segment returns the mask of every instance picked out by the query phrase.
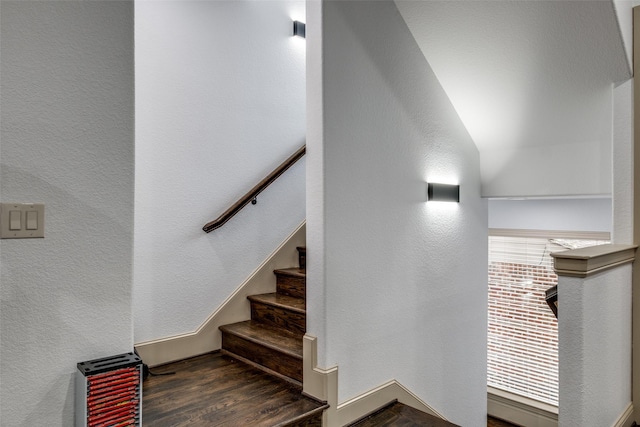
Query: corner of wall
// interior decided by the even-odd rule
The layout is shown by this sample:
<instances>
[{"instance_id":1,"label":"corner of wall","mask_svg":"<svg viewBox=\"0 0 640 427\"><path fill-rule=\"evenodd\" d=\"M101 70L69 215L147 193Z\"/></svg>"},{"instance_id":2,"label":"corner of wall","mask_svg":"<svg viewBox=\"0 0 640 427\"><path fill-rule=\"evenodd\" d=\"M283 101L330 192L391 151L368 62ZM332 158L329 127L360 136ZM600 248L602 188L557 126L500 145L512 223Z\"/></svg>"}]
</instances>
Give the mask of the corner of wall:
<instances>
[{"instance_id":1,"label":"corner of wall","mask_svg":"<svg viewBox=\"0 0 640 427\"><path fill-rule=\"evenodd\" d=\"M396 380L392 380L347 401L342 403L338 403L338 366L327 369L317 368L317 338L306 334L303 342L303 393L329 404L329 408L324 412L323 425L332 426L343 426L351 423L385 406L394 400L421 411L445 420L447 419Z\"/></svg>"}]
</instances>

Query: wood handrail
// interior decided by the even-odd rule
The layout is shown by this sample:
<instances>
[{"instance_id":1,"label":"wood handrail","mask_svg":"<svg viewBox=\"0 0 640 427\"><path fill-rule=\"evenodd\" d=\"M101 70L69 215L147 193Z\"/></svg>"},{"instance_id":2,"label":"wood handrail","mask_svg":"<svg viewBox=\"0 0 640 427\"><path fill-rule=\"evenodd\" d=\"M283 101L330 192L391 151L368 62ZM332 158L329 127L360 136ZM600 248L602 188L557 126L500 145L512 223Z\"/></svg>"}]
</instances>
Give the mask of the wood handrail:
<instances>
[{"instance_id":1,"label":"wood handrail","mask_svg":"<svg viewBox=\"0 0 640 427\"><path fill-rule=\"evenodd\" d=\"M301 158L306 152L306 145L304 145L299 149L272 172L243 196L228 209L216 219L206 224L203 228L204 231L208 233L222 226L241 210L244 207L251 202L255 202L257 196L281 175Z\"/></svg>"}]
</instances>

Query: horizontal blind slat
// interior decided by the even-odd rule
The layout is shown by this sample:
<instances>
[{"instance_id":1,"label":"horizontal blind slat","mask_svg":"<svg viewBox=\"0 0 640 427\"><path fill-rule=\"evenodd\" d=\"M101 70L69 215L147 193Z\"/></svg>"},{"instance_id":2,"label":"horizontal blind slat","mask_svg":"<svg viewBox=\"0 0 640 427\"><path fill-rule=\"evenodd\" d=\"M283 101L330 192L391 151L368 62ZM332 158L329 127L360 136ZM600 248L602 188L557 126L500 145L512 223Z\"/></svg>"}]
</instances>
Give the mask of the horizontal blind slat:
<instances>
[{"instance_id":1,"label":"horizontal blind slat","mask_svg":"<svg viewBox=\"0 0 640 427\"><path fill-rule=\"evenodd\" d=\"M557 320L546 303L544 291L557 284L557 277L553 270L553 260L549 254L573 248L609 243L603 240L565 239L551 239L544 237L525 237L489 236L489 283L488 385L553 405L558 405L558 359Z\"/></svg>"}]
</instances>

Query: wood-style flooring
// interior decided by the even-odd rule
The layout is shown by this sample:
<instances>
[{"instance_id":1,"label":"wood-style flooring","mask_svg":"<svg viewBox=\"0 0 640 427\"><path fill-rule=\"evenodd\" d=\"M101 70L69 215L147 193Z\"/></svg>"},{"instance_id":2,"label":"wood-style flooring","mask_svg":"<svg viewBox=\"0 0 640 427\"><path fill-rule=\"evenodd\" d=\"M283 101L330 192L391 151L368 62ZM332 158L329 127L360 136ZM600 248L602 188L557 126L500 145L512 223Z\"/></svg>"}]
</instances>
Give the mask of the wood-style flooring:
<instances>
[{"instance_id":1,"label":"wood-style flooring","mask_svg":"<svg viewBox=\"0 0 640 427\"><path fill-rule=\"evenodd\" d=\"M449 422L417 410L413 408L397 402L396 402L357 422L350 425L350 427L412 427L416 426L429 427L457 427Z\"/></svg>"},{"instance_id":2,"label":"wood-style flooring","mask_svg":"<svg viewBox=\"0 0 640 427\"><path fill-rule=\"evenodd\" d=\"M455 424L439 419L400 403L396 402L378 411L364 419L350 425L349 427L414 427L418 426L425 427L451 427ZM518 427L518 426L492 417L488 417L487 422L487 427Z\"/></svg>"},{"instance_id":3,"label":"wood-style flooring","mask_svg":"<svg viewBox=\"0 0 640 427\"><path fill-rule=\"evenodd\" d=\"M208 354L151 369L155 373L175 372L175 375L161 376L151 376L144 382L142 412L144 427L184 427L213 426L227 427L264 426L319 426L314 418L324 407L321 403L303 396L299 387L218 352ZM451 423L435 418L400 403L395 403L354 424L354 427L416 426L431 427L452 427ZM487 427L518 427L494 418L488 418Z\"/></svg>"},{"instance_id":4,"label":"wood-style flooring","mask_svg":"<svg viewBox=\"0 0 640 427\"><path fill-rule=\"evenodd\" d=\"M490 417L488 417L487 426L490 427L519 427L519 426L496 418Z\"/></svg>"},{"instance_id":5,"label":"wood-style flooring","mask_svg":"<svg viewBox=\"0 0 640 427\"><path fill-rule=\"evenodd\" d=\"M323 408L322 404L301 394L300 388L286 381L282 380L218 352L208 354L151 369L153 373L175 372L175 375L161 376L150 376L144 383L143 391L142 420L145 427L217 426L221 427L260 426L310 426L319 425L315 420Z\"/></svg>"}]
</instances>

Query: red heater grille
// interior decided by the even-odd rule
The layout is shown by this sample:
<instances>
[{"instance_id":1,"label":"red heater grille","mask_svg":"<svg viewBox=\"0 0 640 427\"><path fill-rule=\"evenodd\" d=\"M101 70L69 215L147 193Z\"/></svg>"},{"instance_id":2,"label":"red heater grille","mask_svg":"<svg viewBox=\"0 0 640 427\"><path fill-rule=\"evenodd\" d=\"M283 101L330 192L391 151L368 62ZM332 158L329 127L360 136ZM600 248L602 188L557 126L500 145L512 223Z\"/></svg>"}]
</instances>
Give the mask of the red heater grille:
<instances>
[{"instance_id":1,"label":"red heater grille","mask_svg":"<svg viewBox=\"0 0 640 427\"><path fill-rule=\"evenodd\" d=\"M124 354L78 363L78 371L76 385L76 426L95 427L118 427L141 426L142 374L142 360L132 352Z\"/></svg>"}]
</instances>

